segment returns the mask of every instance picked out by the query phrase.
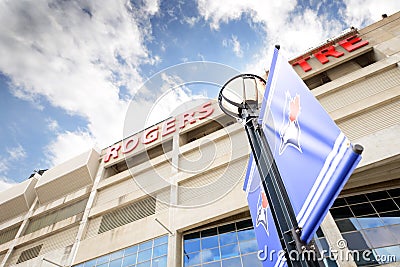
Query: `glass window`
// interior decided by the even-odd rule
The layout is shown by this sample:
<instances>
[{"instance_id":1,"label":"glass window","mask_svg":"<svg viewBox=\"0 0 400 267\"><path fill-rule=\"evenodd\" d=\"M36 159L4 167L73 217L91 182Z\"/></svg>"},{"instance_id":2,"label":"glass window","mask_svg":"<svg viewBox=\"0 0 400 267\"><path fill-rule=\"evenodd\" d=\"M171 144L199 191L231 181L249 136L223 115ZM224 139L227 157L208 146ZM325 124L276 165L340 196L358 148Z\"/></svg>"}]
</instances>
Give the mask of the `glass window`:
<instances>
[{"instance_id":1,"label":"glass window","mask_svg":"<svg viewBox=\"0 0 400 267\"><path fill-rule=\"evenodd\" d=\"M84 266L87 267L91 267L96 265L96 259L88 261L87 261Z\"/></svg>"},{"instance_id":2,"label":"glass window","mask_svg":"<svg viewBox=\"0 0 400 267\"><path fill-rule=\"evenodd\" d=\"M234 258L228 259L225 260L222 260L222 267L240 267L242 266L241 261L242 260L238 257Z\"/></svg>"},{"instance_id":3,"label":"glass window","mask_svg":"<svg viewBox=\"0 0 400 267\"><path fill-rule=\"evenodd\" d=\"M255 237L255 233L250 219L239 221L235 223L231 223L198 232L184 235L184 266L208 267L225 266L233 267L238 266L242 267L245 266L261 266L261 263L257 257L258 246Z\"/></svg>"},{"instance_id":4,"label":"glass window","mask_svg":"<svg viewBox=\"0 0 400 267\"><path fill-rule=\"evenodd\" d=\"M324 254L327 255L330 251L330 247L327 242L325 237L323 238L315 239L315 241L322 254L322 250L324 250Z\"/></svg>"},{"instance_id":5,"label":"glass window","mask_svg":"<svg viewBox=\"0 0 400 267\"><path fill-rule=\"evenodd\" d=\"M220 258L220 253L219 248L213 248L215 249L210 249L202 250L201 255L202 261L203 263L213 261L219 260Z\"/></svg>"},{"instance_id":6,"label":"glass window","mask_svg":"<svg viewBox=\"0 0 400 267\"><path fill-rule=\"evenodd\" d=\"M159 246L153 248L153 256L154 258L162 256L167 254L168 248L168 244L163 244Z\"/></svg>"},{"instance_id":7,"label":"glass window","mask_svg":"<svg viewBox=\"0 0 400 267\"><path fill-rule=\"evenodd\" d=\"M330 211L333 217L333 218L337 219L341 219L347 218L354 217L349 207L347 206L343 206L345 207L335 208L331 209Z\"/></svg>"},{"instance_id":8,"label":"glass window","mask_svg":"<svg viewBox=\"0 0 400 267\"><path fill-rule=\"evenodd\" d=\"M137 259L138 264L140 262L146 261L151 259L151 255L152 251L151 249L147 249L149 250L139 251L138 256L138 261Z\"/></svg>"},{"instance_id":9,"label":"glass window","mask_svg":"<svg viewBox=\"0 0 400 267\"><path fill-rule=\"evenodd\" d=\"M337 220L336 223L341 233L346 232L357 230L361 228L359 224L355 218L347 218L349 219Z\"/></svg>"},{"instance_id":10,"label":"glass window","mask_svg":"<svg viewBox=\"0 0 400 267\"><path fill-rule=\"evenodd\" d=\"M123 267L130 266L136 263L137 254L131 254L133 255L125 256L123 261L123 265L122 265Z\"/></svg>"},{"instance_id":11,"label":"glass window","mask_svg":"<svg viewBox=\"0 0 400 267\"><path fill-rule=\"evenodd\" d=\"M125 251L122 250L115 252L110 255L110 259L112 260L114 259L121 258L123 256L124 252Z\"/></svg>"},{"instance_id":12,"label":"glass window","mask_svg":"<svg viewBox=\"0 0 400 267\"><path fill-rule=\"evenodd\" d=\"M149 241L139 244L139 251L146 250L152 247L152 245L153 241L151 241L153 240Z\"/></svg>"},{"instance_id":13,"label":"glass window","mask_svg":"<svg viewBox=\"0 0 400 267\"><path fill-rule=\"evenodd\" d=\"M236 230L235 232L231 232L222 234L220 236L220 245L222 246L238 242Z\"/></svg>"},{"instance_id":14,"label":"glass window","mask_svg":"<svg viewBox=\"0 0 400 267\"><path fill-rule=\"evenodd\" d=\"M350 207L355 216L360 216L372 214L375 214L375 211L370 203L365 203L361 204L351 205Z\"/></svg>"},{"instance_id":15,"label":"glass window","mask_svg":"<svg viewBox=\"0 0 400 267\"><path fill-rule=\"evenodd\" d=\"M400 197L400 188L398 188L394 189L388 190L388 194L389 193L391 197Z\"/></svg>"},{"instance_id":16,"label":"glass window","mask_svg":"<svg viewBox=\"0 0 400 267\"><path fill-rule=\"evenodd\" d=\"M219 234L227 233L228 232L232 232L236 230L235 224L234 223L230 223L232 224L229 224L218 227L218 230Z\"/></svg>"},{"instance_id":17,"label":"glass window","mask_svg":"<svg viewBox=\"0 0 400 267\"><path fill-rule=\"evenodd\" d=\"M196 233L187 234L184 236L184 240L199 239L200 237L200 232L194 232Z\"/></svg>"},{"instance_id":18,"label":"glass window","mask_svg":"<svg viewBox=\"0 0 400 267\"><path fill-rule=\"evenodd\" d=\"M386 192L388 191L378 191L380 192L375 192L366 194L366 195L370 201L377 200L386 199L390 197L388 193Z\"/></svg>"},{"instance_id":19,"label":"glass window","mask_svg":"<svg viewBox=\"0 0 400 267\"><path fill-rule=\"evenodd\" d=\"M97 265L100 264L104 263L108 263L110 256L111 255L105 255L105 256L98 258L96 263Z\"/></svg>"},{"instance_id":20,"label":"glass window","mask_svg":"<svg viewBox=\"0 0 400 267\"><path fill-rule=\"evenodd\" d=\"M256 254L251 254L245 255L242 257L243 265L243 267L262 267L262 265L261 261L257 258L257 254L255 253Z\"/></svg>"},{"instance_id":21,"label":"glass window","mask_svg":"<svg viewBox=\"0 0 400 267\"><path fill-rule=\"evenodd\" d=\"M334 218L337 225L341 232L343 237L347 240L349 249L368 252L372 255L369 259L356 259L357 266L384 264L389 262L381 261L380 256L384 254L388 249L399 255L400 231L400 188L392 189L353 196L344 198L348 204L341 201L342 206L338 208L332 208L331 213ZM400 260L399 259L391 259L391 262Z\"/></svg>"},{"instance_id":22,"label":"glass window","mask_svg":"<svg viewBox=\"0 0 400 267\"><path fill-rule=\"evenodd\" d=\"M200 251L200 240L186 240L184 241L185 253L190 253L198 251Z\"/></svg>"},{"instance_id":23,"label":"glass window","mask_svg":"<svg viewBox=\"0 0 400 267\"><path fill-rule=\"evenodd\" d=\"M122 258L116 260L110 261L109 266L110 267L121 267L122 262Z\"/></svg>"},{"instance_id":24,"label":"glass window","mask_svg":"<svg viewBox=\"0 0 400 267\"><path fill-rule=\"evenodd\" d=\"M362 203L364 202L368 202L368 200L366 196L364 195L356 195L358 196L353 196L347 197L345 198L347 202L349 205L354 204Z\"/></svg>"},{"instance_id":25,"label":"glass window","mask_svg":"<svg viewBox=\"0 0 400 267\"><path fill-rule=\"evenodd\" d=\"M398 209L396 204L395 203L392 199L388 199L384 200L376 201L371 202L373 206L376 210L378 212L384 212L396 210Z\"/></svg>"},{"instance_id":26,"label":"glass window","mask_svg":"<svg viewBox=\"0 0 400 267\"><path fill-rule=\"evenodd\" d=\"M86 263L74 266L75 267L81 266L88 267L141 267L166 267L167 262L168 242L168 236L167 235L151 240L112 253L87 262ZM139 263L136 265L134 264Z\"/></svg>"},{"instance_id":27,"label":"glass window","mask_svg":"<svg viewBox=\"0 0 400 267\"><path fill-rule=\"evenodd\" d=\"M145 262L135 265L137 266L135 267L151 267L151 262L149 261Z\"/></svg>"},{"instance_id":28,"label":"glass window","mask_svg":"<svg viewBox=\"0 0 400 267\"><path fill-rule=\"evenodd\" d=\"M382 248L374 249L374 253L377 259L379 259L379 264L384 264L393 262L400 261L400 246L393 246L389 247L386 247Z\"/></svg>"},{"instance_id":29,"label":"glass window","mask_svg":"<svg viewBox=\"0 0 400 267\"><path fill-rule=\"evenodd\" d=\"M357 222L358 221L361 228L364 229L378 227L385 225L384 224L380 217L360 217L362 218L357 218Z\"/></svg>"},{"instance_id":30,"label":"glass window","mask_svg":"<svg viewBox=\"0 0 400 267\"><path fill-rule=\"evenodd\" d=\"M213 248L218 246L218 236L209 236L211 237L202 238L201 241L201 248L204 249Z\"/></svg>"},{"instance_id":31,"label":"glass window","mask_svg":"<svg viewBox=\"0 0 400 267\"><path fill-rule=\"evenodd\" d=\"M345 198L337 198L332 206L333 207L338 207L343 206L347 204L345 200L343 199Z\"/></svg>"},{"instance_id":32,"label":"glass window","mask_svg":"<svg viewBox=\"0 0 400 267\"><path fill-rule=\"evenodd\" d=\"M246 230L242 230L237 232L239 241L244 241L253 239L257 238L255 237L255 233L253 229L248 229Z\"/></svg>"},{"instance_id":33,"label":"glass window","mask_svg":"<svg viewBox=\"0 0 400 267\"><path fill-rule=\"evenodd\" d=\"M319 226L316 232L317 237L324 237L324 235L321 228Z\"/></svg>"},{"instance_id":34,"label":"glass window","mask_svg":"<svg viewBox=\"0 0 400 267\"><path fill-rule=\"evenodd\" d=\"M167 256L162 256L164 257L158 257L160 258L153 259L152 263L152 267L167 267Z\"/></svg>"},{"instance_id":35,"label":"glass window","mask_svg":"<svg viewBox=\"0 0 400 267\"><path fill-rule=\"evenodd\" d=\"M348 248L351 250L355 250L368 249L369 247L365 239L361 233L359 232L351 232L349 233L345 233L342 235L343 237L347 242Z\"/></svg>"},{"instance_id":36,"label":"glass window","mask_svg":"<svg viewBox=\"0 0 400 267\"><path fill-rule=\"evenodd\" d=\"M400 207L400 198L394 198L394 200L399 207Z\"/></svg>"},{"instance_id":37,"label":"glass window","mask_svg":"<svg viewBox=\"0 0 400 267\"><path fill-rule=\"evenodd\" d=\"M237 244L231 244L233 245L229 245L221 247L221 258L228 258L236 256L240 255L239 254L239 249Z\"/></svg>"},{"instance_id":38,"label":"glass window","mask_svg":"<svg viewBox=\"0 0 400 267\"><path fill-rule=\"evenodd\" d=\"M197 253L186 254L184 257L185 266L189 266L196 265L201 263L201 259L200 252L195 252Z\"/></svg>"},{"instance_id":39,"label":"glass window","mask_svg":"<svg viewBox=\"0 0 400 267\"><path fill-rule=\"evenodd\" d=\"M393 234L385 227L381 227L377 228L367 229L363 231L370 242L372 248L381 247L394 245L397 243Z\"/></svg>"},{"instance_id":40,"label":"glass window","mask_svg":"<svg viewBox=\"0 0 400 267\"><path fill-rule=\"evenodd\" d=\"M217 261L219 262L216 262L206 263L201 266L205 267L219 267L221 266L221 262Z\"/></svg>"},{"instance_id":41,"label":"glass window","mask_svg":"<svg viewBox=\"0 0 400 267\"><path fill-rule=\"evenodd\" d=\"M354 257L354 261L356 262L357 266L374 266L378 263L376 260L374 255L372 251L368 249L369 250L360 250ZM366 256L363 256L364 255Z\"/></svg>"},{"instance_id":42,"label":"glass window","mask_svg":"<svg viewBox=\"0 0 400 267\"><path fill-rule=\"evenodd\" d=\"M168 236L162 236L162 237L155 239L154 240L154 246L155 246L169 242L168 241Z\"/></svg>"},{"instance_id":43,"label":"glass window","mask_svg":"<svg viewBox=\"0 0 400 267\"><path fill-rule=\"evenodd\" d=\"M389 232L393 234L399 243L400 243L400 223L399 225L387 226L387 228L389 231Z\"/></svg>"},{"instance_id":44,"label":"glass window","mask_svg":"<svg viewBox=\"0 0 400 267\"><path fill-rule=\"evenodd\" d=\"M201 231L201 233L200 233L202 238L204 237L208 237L217 235L217 228L213 228L209 229Z\"/></svg>"},{"instance_id":45,"label":"glass window","mask_svg":"<svg viewBox=\"0 0 400 267\"><path fill-rule=\"evenodd\" d=\"M255 239L248 241L244 241L239 243L240 251L241 254L247 254L253 252L257 252L258 250L257 242L256 239Z\"/></svg>"},{"instance_id":46,"label":"glass window","mask_svg":"<svg viewBox=\"0 0 400 267\"><path fill-rule=\"evenodd\" d=\"M253 228L252 221L250 220L243 220L245 221L236 222L236 226L238 230L243 229L249 228Z\"/></svg>"},{"instance_id":47,"label":"glass window","mask_svg":"<svg viewBox=\"0 0 400 267\"><path fill-rule=\"evenodd\" d=\"M138 250L138 246L133 246L131 247L130 247L126 249L125 250L125 255L136 254L136 253Z\"/></svg>"}]
</instances>

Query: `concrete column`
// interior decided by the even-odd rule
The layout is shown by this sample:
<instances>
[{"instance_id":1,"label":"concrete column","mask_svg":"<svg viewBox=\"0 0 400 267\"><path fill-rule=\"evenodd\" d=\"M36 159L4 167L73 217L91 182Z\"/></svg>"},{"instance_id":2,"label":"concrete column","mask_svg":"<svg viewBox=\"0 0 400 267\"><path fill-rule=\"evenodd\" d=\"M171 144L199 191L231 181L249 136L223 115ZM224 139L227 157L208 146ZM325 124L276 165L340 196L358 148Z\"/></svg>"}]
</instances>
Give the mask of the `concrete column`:
<instances>
[{"instance_id":1,"label":"concrete column","mask_svg":"<svg viewBox=\"0 0 400 267\"><path fill-rule=\"evenodd\" d=\"M321 228L324 234L330 249L338 252L338 259L336 262L339 267L354 267L358 266L355 263L351 253L349 253L349 249L347 247L343 248L341 240L345 240L344 239L339 230L330 212L329 211L327 215L321 224Z\"/></svg>"},{"instance_id":2,"label":"concrete column","mask_svg":"<svg viewBox=\"0 0 400 267\"><path fill-rule=\"evenodd\" d=\"M36 197L37 198L33 201L32 205L29 210L25 216L21 225L13 241L1 263L0 266L6 266L6 264L10 257L17 243L19 237L21 237L23 233L24 233L29 221L29 219L32 215L36 206L38 203L38 198ZM40 178L40 175L36 173L35 174L35 178L38 179Z\"/></svg>"},{"instance_id":3,"label":"concrete column","mask_svg":"<svg viewBox=\"0 0 400 267\"><path fill-rule=\"evenodd\" d=\"M88 216L93 205L95 198L97 194L97 188L99 183L101 179L104 175L104 162L102 159L98 168L89 198L85 208L85 210L80 223L77 235L75 241L71 250L71 255L69 262L69 266L72 266L76 257L79 246L80 243L83 238L87 228L88 222Z\"/></svg>"},{"instance_id":4,"label":"concrete column","mask_svg":"<svg viewBox=\"0 0 400 267\"><path fill-rule=\"evenodd\" d=\"M172 152L172 167L172 176L170 180L171 181L170 200L171 205L169 207L169 227L173 234L169 234L168 245L168 267L176 267L182 265L181 260L182 251L181 246L181 235L176 230L175 222L174 220L178 202L178 185L177 181L180 174L179 171L179 133L175 133L173 137Z\"/></svg>"}]
</instances>

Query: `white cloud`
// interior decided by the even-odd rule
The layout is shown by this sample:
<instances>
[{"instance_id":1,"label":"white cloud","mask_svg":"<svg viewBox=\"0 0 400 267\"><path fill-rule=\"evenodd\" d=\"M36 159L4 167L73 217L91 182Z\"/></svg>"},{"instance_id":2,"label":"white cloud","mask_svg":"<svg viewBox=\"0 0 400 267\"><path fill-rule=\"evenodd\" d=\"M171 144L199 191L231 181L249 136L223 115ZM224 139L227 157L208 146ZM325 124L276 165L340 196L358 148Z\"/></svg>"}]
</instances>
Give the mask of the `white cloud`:
<instances>
[{"instance_id":1,"label":"white cloud","mask_svg":"<svg viewBox=\"0 0 400 267\"><path fill-rule=\"evenodd\" d=\"M21 160L27 156L27 153L26 153L24 148L19 144L16 146L11 148L7 148L6 151L8 155L5 157L0 157L0 191L6 190L7 189L17 183L6 177L11 165Z\"/></svg>"},{"instance_id":2,"label":"white cloud","mask_svg":"<svg viewBox=\"0 0 400 267\"><path fill-rule=\"evenodd\" d=\"M3 176L0 176L0 192L5 190L11 187L16 184L16 183L9 179Z\"/></svg>"},{"instance_id":3,"label":"white cloud","mask_svg":"<svg viewBox=\"0 0 400 267\"><path fill-rule=\"evenodd\" d=\"M8 163L6 160L7 159L1 158L0 159L0 173L5 173L7 172L9 168Z\"/></svg>"},{"instance_id":4,"label":"white cloud","mask_svg":"<svg viewBox=\"0 0 400 267\"><path fill-rule=\"evenodd\" d=\"M343 12L344 19L348 24L348 26L352 26L360 28L378 20L382 19L382 14L390 15L400 10L400 1L396 0L387 0L383 1L379 0L344 0L346 8Z\"/></svg>"},{"instance_id":5,"label":"white cloud","mask_svg":"<svg viewBox=\"0 0 400 267\"><path fill-rule=\"evenodd\" d=\"M205 97L202 95L196 95L192 94L191 90L187 87L184 80L180 77L176 75L169 75L166 73L161 73L160 77L162 81L161 89L162 95L159 96L156 103L153 104L147 115L145 126L146 127L156 124L156 123L169 117L170 116L179 114L179 112L183 112L182 105L189 103L192 109L194 105L192 101L201 98Z\"/></svg>"},{"instance_id":6,"label":"white cloud","mask_svg":"<svg viewBox=\"0 0 400 267\"><path fill-rule=\"evenodd\" d=\"M198 6L199 12L206 20L210 21L210 27L218 31L220 23L227 23L231 20L236 20L240 19L242 15L246 13L250 15L254 22L259 22L272 24L275 28L279 29L281 25L279 25L282 17L287 17L287 14L295 8L296 4L296 0L269 1L267 5L264 0L253 0L249 1L235 0L229 1L229 4L221 5L219 2L210 0L198 0Z\"/></svg>"},{"instance_id":7,"label":"white cloud","mask_svg":"<svg viewBox=\"0 0 400 267\"><path fill-rule=\"evenodd\" d=\"M227 40L228 39L224 39L222 42L223 47L226 47L231 46L232 48L232 50L236 56L240 58L243 57L243 51L241 47L241 45L239 41L237 36L236 35L232 35L231 39Z\"/></svg>"},{"instance_id":8,"label":"white cloud","mask_svg":"<svg viewBox=\"0 0 400 267\"><path fill-rule=\"evenodd\" d=\"M188 24L190 27L194 27L196 24L200 19L199 17L184 17L183 20L183 22Z\"/></svg>"},{"instance_id":9,"label":"white cloud","mask_svg":"<svg viewBox=\"0 0 400 267\"><path fill-rule=\"evenodd\" d=\"M89 132L77 130L76 132L72 132L68 131L62 133L57 136L56 140L50 143L46 148L50 166L56 165L61 163L68 159L78 155L87 150L88 150L96 145L95 139ZM120 134L122 135L122 130Z\"/></svg>"},{"instance_id":10,"label":"white cloud","mask_svg":"<svg viewBox=\"0 0 400 267\"><path fill-rule=\"evenodd\" d=\"M150 55L143 42L151 35L150 17L159 11L159 0L145 1L143 8L136 8L126 1L59 1L41 0L32 2L8 1L0 1L0 71L10 78L14 95L22 99L31 101L44 108L40 102L44 99L54 106L62 109L71 114L80 116L88 121L87 132L58 132L58 136L47 148L55 163L68 158L70 148L83 149L80 145L94 139L102 147L109 144L122 136L122 129L125 112L129 101L119 96L119 86L126 86L132 95L143 81L138 72L139 66L144 63L156 64L160 61L159 57ZM54 123L48 126L55 129ZM61 152L65 149L66 153Z\"/></svg>"},{"instance_id":11,"label":"white cloud","mask_svg":"<svg viewBox=\"0 0 400 267\"><path fill-rule=\"evenodd\" d=\"M299 13L296 8L298 4L296 0L270 1L266 5L265 1L259 0L253 0L247 1L235 0L231 1L226 5L220 5L218 2L210 0L198 0L198 9L200 14L210 25L211 29L218 30L221 23L227 23L232 20L240 20L244 14L250 19L252 23L259 23L264 31L265 37L262 46L263 48L255 54L253 58L248 59L247 71L255 72L259 73L268 68L274 44L280 44L282 52L289 58L296 56L308 49L315 46L331 37L338 35L344 28L352 26L360 27L381 19L381 15L385 13L389 15L394 13L400 10L400 1L396 0L388 0L383 2L379 0L344 0L346 7L340 14L337 14L336 19L330 19L325 15L318 14L318 11L323 3L313 4L314 10L306 9ZM344 19L349 24L344 26L341 23L340 19ZM227 41L223 41L223 46L228 46Z\"/></svg>"},{"instance_id":12,"label":"white cloud","mask_svg":"<svg viewBox=\"0 0 400 267\"><path fill-rule=\"evenodd\" d=\"M289 58L301 53L324 40L341 32L342 26L338 20L330 20L325 16L318 15L316 10L305 9L300 13L295 10L297 4L296 0L271 1L267 4L261 0L245 1L236 0L227 5L220 5L216 2L211 0L198 0L198 7L200 14L210 23L210 27L217 30L221 23L227 23L231 20L237 20L246 14L251 19L253 23L259 23L265 34L264 43L259 47L263 48L255 52L253 58L247 58L248 63L245 71L261 73L268 68L273 46L277 44L281 44L281 51ZM237 46L235 51L239 51L239 46Z\"/></svg>"},{"instance_id":13,"label":"white cloud","mask_svg":"<svg viewBox=\"0 0 400 267\"><path fill-rule=\"evenodd\" d=\"M47 118L46 120L48 129L53 132L57 132L60 128L58 123L57 121L50 118Z\"/></svg>"},{"instance_id":14,"label":"white cloud","mask_svg":"<svg viewBox=\"0 0 400 267\"><path fill-rule=\"evenodd\" d=\"M7 151L7 152L9 155L9 160L11 161L16 160L20 160L26 157L26 153L23 147L19 144L18 145L18 146L12 148L8 148Z\"/></svg>"},{"instance_id":15,"label":"white cloud","mask_svg":"<svg viewBox=\"0 0 400 267\"><path fill-rule=\"evenodd\" d=\"M150 15L154 15L158 13L160 5L160 1L158 0L146 0L145 2L145 6L144 11Z\"/></svg>"}]
</instances>

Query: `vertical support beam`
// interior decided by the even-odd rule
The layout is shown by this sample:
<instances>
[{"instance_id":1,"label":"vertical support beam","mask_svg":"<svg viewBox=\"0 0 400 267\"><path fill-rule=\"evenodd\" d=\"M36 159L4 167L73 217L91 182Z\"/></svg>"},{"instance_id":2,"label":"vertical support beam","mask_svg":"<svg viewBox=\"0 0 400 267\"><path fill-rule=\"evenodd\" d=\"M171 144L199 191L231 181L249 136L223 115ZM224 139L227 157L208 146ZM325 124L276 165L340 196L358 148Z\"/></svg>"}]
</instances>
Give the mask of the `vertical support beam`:
<instances>
[{"instance_id":1,"label":"vertical support beam","mask_svg":"<svg viewBox=\"0 0 400 267\"><path fill-rule=\"evenodd\" d=\"M38 202L38 197L35 197L37 198L33 201L32 205L29 210L25 216L21 225L17 233L5 256L2 261L0 266L6 266L6 264L10 257L14 249L17 244L18 239L21 237L25 230L28 224L29 220L29 219L32 215ZM35 176L37 175L39 174L35 174Z\"/></svg>"},{"instance_id":2,"label":"vertical support beam","mask_svg":"<svg viewBox=\"0 0 400 267\"><path fill-rule=\"evenodd\" d=\"M181 234L178 233L175 228L175 215L178 203L178 179L180 174L179 171L179 142L180 137L179 132L175 132L173 137L172 144L172 157L171 161L172 165L172 173L170 181L171 186L170 195L170 201L171 205L168 207L169 217L169 227L173 234L174 235L169 235L168 243L168 247L167 266L170 267L181 266Z\"/></svg>"},{"instance_id":3,"label":"vertical support beam","mask_svg":"<svg viewBox=\"0 0 400 267\"><path fill-rule=\"evenodd\" d=\"M339 240L343 240L343 237L340 232L330 212L328 212L328 213L323 221L321 225L321 228L323 232L329 246L331 250L335 250L340 252L341 254L346 256L343 258L338 256L338 260L336 262L339 267L355 267L357 266L352 256L347 247L345 248L339 248L338 243Z\"/></svg>"},{"instance_id":4,"label":"vertical support beam","mask_svg":"<svg viewBox=\"0 0 400 267\"><path fill-rule=\"evenodd\" d=\"M94 202L95 198L97 194L97 188L100 181L103 176L104 172L104 162L100 157L100 162L96 175L85 209L82 219L79 226L77 235L71 251L69 263L70 264L67 265L72 266L76 257L79 246L80 243L83 238L87 228L88 224L88 218L89 214Z\"/></svg>"}]
</instances>

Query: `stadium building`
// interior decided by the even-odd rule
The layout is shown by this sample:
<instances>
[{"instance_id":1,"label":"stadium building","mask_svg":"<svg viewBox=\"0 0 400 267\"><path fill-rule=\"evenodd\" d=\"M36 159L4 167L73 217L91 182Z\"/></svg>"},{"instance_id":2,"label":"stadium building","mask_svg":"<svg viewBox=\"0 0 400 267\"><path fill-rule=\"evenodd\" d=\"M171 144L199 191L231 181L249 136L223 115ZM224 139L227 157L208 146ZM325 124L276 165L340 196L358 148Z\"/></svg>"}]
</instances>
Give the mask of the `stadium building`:
<instances>
[{"instance_id":1,"label":"stadium building","mask_svg":"<svg viewBox=\"0 0 400 267\"><path fill-rule=\"evenodd\" d=\"M260 266L257 256L257 247L244 192L242 186L249 156L249 145L242 125L221 112L216 102L211 101L162 122L100 151L91 150L0 193L0 261L2 266L108 266L112 267L129 266L209 266ZM400 13L396 13L360 30L353 29L292 60L291 64L326 110L352 142L362 144L365 149L362 160L318 230L315 240L320 250L342 250L348 252L365 252L369 259L359 258L353 253L346 259L325 254L326 266L400 266L400 260L400 44Z\"/></svg>"}]
</instances>

